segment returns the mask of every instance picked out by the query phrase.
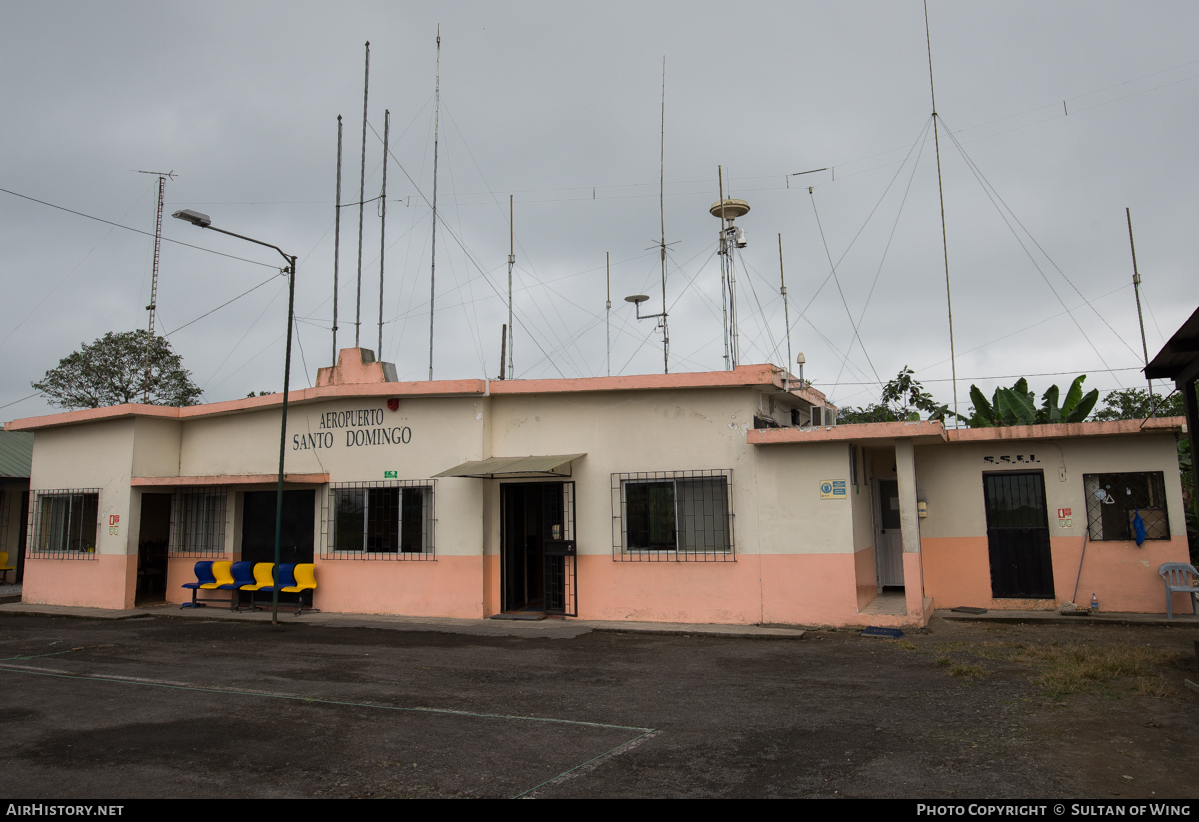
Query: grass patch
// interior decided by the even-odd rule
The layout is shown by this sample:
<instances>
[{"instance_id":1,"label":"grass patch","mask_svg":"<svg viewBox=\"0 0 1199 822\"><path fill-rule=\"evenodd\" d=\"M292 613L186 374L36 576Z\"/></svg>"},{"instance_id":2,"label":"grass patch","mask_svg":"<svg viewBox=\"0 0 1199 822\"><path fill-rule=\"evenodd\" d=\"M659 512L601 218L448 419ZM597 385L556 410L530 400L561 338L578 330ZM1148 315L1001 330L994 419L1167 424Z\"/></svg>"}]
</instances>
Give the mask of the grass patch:
<instances>
[{"instance_id":1,"label":"grass patch","mask_svg":"<svg viewBox=\"0 0 1199 822\"><path fill-rule=\"evenodd\" d=\"M1073 644L1052 644L1011 649L1010 661L1039 669L1040 674L1034 681L1054 697L1087 690L1097 685L1123 678L1137 678L1139 682L1147 683L1138 686L1138 693L1148 693L1146 689L1159 691L1164 687L1172 692L1157 673L1157 667L1174 661L1176 653L1144 646Z\"/></svg>"},{"instance_id":2,"label":"grass patch","mask_svg":"<svg viewBox=\"0 0 1199 822\"><path fill-rule=\"evenodd\" d=\"M1175 696L1177 692L1173 688L1168 685L1163 677L1159 675L1156 677L1139 677L1136 692L1140 695L1156 698L1163 698Z\"/></svg>"},{"instance_id":3,"label":"grass patch","mask_svg":"<svg viewBox=\"0 0 1199 822\"><path fill-rule=\"evenodd\" d=\"M985 673L981 666L973 664L954 664L949 669L948 673L952 676L965 679L978 679L983 677Z\"/></svg>"},{"instance_id":4,"label":"grass patch","mask_svg":"<svg viewBox=\"0 0 1199 822\"><path fill-rule=\"evenodd\" d=\"M947 656L940 656L935 660L934 664L939 667L947 667L952 664L952 660Z\"/></svg>"},{"instance_id":5,"label":"grass patch","mask_svg":"<svg viewBox=\"0 0 1199 822\"><path fill-rule=\"evenodd\" d=\"M914 642L904 639L906 640L900 640L897 642L897 646L902 649L906 651L914 651L918 650L917 646Z\"/></svg>"}]
</instances>

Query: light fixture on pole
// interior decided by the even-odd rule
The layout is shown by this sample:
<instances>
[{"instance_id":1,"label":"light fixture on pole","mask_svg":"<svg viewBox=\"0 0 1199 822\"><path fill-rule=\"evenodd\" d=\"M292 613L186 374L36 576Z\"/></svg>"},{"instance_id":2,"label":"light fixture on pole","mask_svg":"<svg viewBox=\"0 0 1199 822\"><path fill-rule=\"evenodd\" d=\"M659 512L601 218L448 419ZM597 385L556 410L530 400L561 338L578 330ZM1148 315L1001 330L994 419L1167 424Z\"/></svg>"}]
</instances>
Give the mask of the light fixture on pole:
<instances>
[{"instance_id":1,"label":"light fixture on pole","mask_svg":"<svg viewBox=\"0 0 1199 822\"><path fill-rule=\"evenodd\" d=\"M198 227L208 229L276 250L288 263L287 271L289 278L288 318L283 386L282 413L277 492L274 549L274 563L272 569L272 624L277 624L279 587L278 570L280 563L284 472L290 365L293 321L296 256L286 254L278 246L215 227L208 215L189 209L174 212L173 217L190 223Z\"/></svg>"}]
</instances>

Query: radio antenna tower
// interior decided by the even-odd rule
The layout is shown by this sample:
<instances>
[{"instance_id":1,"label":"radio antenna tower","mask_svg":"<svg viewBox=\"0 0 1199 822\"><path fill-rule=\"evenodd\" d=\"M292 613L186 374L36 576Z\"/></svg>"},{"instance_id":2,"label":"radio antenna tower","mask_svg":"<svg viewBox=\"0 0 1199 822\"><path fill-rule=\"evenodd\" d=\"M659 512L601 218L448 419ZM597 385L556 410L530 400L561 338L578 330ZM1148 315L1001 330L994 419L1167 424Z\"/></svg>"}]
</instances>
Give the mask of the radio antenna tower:
<instances>
[{"instance_id":1,"label":"radio antenna tower","mask_svg":"<svg viewBox=\"0 0 1199 822\"><path fill-rule=\"evenodd\" d=\"M430 332L429 355L429 369L428 380L433 380L434 326L435 272L437 210L437 176L438 154L439 112L440 107L439 98L440 33L438 25L436 41L435 111L435 128L434 151L432 217L431 266L430 289Z\"/></svg>"},{"instance_id":2,"label":"radio antenna tower","mask_svg":"<svg viewBox=\"0 0 1199 822\"><path fill-rule=\"evenodd\" d=\"M360 176L359 217L357 275L355 326L355 348L360 347L361 293L362 281L362 248L364 213L365 189L366 135L368 123L367 119L369 92L369 40L365 46L364 100L363 126L362 133L362 155Z\"/></svg>"},{"instance_id":3,"label":"radio antenna tower","mask_svg":"<svg viewBox=\"0 0 1199 822\"><path fill-rule=\"evenodd\" d=\"M151 351L155 324L158 275L159 271L162 219L164 202L165 182L169 179L173 180L177 176L173 171L159 172L140 170L136 173L152 174L158 176L158 195L152 269L152 276L150 302L145 308L149 312L148 329L145 353L145 370L143 386L143 402L149 405L149 398L151 375Z\"/></svg>"}]
</instances>

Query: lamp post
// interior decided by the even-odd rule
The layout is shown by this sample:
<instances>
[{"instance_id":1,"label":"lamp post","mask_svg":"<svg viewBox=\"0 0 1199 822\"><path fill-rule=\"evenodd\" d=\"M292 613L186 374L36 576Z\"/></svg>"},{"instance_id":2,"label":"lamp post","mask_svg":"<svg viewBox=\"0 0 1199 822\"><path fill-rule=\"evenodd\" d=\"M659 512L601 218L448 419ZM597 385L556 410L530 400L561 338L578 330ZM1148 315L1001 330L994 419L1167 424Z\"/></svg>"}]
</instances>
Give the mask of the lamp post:
<instances>
[{"instance_id":1,"label":"lamp post","mask_svg":"<svg viewBox=\"0 0 1199 822\"><path fill-rule=\"evenodd\" d=\"M208 229L276 250L288 263L289 286L288 317L282 408L274 547L274 563L272 569L272 624L277 625L279 585L278 572L281 556L281 541L284 471L292 330L293 321L296 256L287 254L274 245L212 226L210 216L188 209L175 212L172 216L202 228Z\"/></svg>"}]
</instances>

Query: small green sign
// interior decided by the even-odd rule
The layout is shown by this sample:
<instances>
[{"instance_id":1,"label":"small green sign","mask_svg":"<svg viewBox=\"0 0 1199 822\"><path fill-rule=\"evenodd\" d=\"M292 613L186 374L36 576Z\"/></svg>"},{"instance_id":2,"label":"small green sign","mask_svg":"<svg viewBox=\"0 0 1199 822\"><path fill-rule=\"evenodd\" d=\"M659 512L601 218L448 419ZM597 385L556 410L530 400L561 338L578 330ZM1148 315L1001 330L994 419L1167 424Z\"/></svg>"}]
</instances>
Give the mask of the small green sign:
<instances>
[{"instance_id":1,"label":"small green sign","mask_svg":"<svg viewBox=\"0 0 1199 822\"><path fill-rule=\"evenodd\" d=\"M398 478L398 471L390 470L384 470L384 479L394 479Z\"/></svg>"}]
</instances>

